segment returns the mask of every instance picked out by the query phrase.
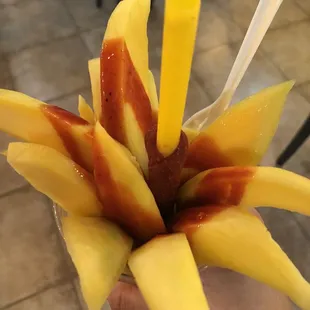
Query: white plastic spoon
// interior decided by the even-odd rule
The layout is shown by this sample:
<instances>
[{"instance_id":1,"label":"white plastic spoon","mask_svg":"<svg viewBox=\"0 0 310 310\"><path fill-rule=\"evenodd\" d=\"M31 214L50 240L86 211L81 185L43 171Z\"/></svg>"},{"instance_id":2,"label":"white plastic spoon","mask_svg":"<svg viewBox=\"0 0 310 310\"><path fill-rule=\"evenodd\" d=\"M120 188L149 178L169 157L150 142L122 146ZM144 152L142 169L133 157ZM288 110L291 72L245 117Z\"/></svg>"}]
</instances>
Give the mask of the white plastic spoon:
<instances>
[{"instance_id":1,"label":"white plastic spoon","mask_svg":"<svg viewBox=\"0 0 310 310\"><path fill-rule=\"evenodd\" d=\"M230 73L227 81L221 94L214 103L196 113L185 122L184 127L196 130L201 130L206 126L213 122L227 109L236 90L257 50L276 14L283 0L260 0L238 54Z\"/></svg>"}]
</instances>

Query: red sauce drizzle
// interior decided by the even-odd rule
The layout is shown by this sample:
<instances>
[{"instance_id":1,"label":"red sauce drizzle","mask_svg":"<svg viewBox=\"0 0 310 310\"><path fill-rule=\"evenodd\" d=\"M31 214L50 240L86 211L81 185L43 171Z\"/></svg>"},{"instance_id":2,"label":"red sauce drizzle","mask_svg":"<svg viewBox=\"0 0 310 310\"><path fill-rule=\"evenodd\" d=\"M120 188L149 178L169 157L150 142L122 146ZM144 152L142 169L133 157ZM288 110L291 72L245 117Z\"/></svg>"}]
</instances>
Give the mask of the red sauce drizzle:
<instances>
[{"instance_id":1,"label":"red sauce drizzle","mask_svg":"<svg viewBox=\"0 0 310 310\"><path fill-rule=\"evenodd\" d=\"M105 40L101 54L101 100L102 112L100 122L111 136L122 144L126 145L126 135L124 125L123 109L125 104L130 104L135 115L137 121L144 135L149 130L153 123L153 113L151 107L150 101L139 76L130 57L126 44L123 38Z\"/></svg>"},{"instance_id":2,"label":"red sauce drizzle","mask_svg":"<svg viewBox=\"0 0 310 310\"><path fill-rule=\"evenodd\" d=\"M165 158L159 151L157 147L156 137L157 135L157 130L155 127L147 133L145 139L146 148L148 153L149 161L149 176L147 182L154 196L163 217L166 218L173 214L174 205L177 191L181 181L181 173L186 159L188 148L188 142L187 137L182 131L179 144L176 150L169 156Z\"/></svg>"},{"instance_id":3,"label":"red sauce drizzle","mask_svg":"<svg viewBox=\"0 0 310 310\"><path fill-rule=\"evenodd\" d=\"M132 236L140 240L147 240L151 238L156 234L165 232L165 228L163 223L160 219L149 212L144 211L139 203L125 184L122 184L113 180L108 163L102 153L100 144L94 140L93 149L94 147L94 164L95 168L94 173L98 191L98 196L99 196L104 208L104 215L109 219L117 223L127 231Z\"/></svg>"},{"instance_id":4,"label":"red sauce drizzle","mask_svg":"<svg viewBox=\"0 0 310 310\"><path fill-rule=\"evenodd\" d=\"M233 206L221 206L211 205L209 206L199 207L188 209L183 211L178 214L175 221L173 225L173 232L183 232L187 235L194 233L199 227L209 221L215 216L220 213Z\"/></svg>"},{"instance_id":5,"label":"red sauce drizzle","mask_svg":"<svg viewBox=\"0 0 310 310\"><path fill-rule=\"evenodd\" d=\"M41 108L43 113L47 118L50 122L58 134L62 141L66 149L70 155L73 161L83 167L88 167L79 149L79 146L72 134L72 126L89 126L88 122L72 113L69 112L59 107L51 105L43 105ZM90 132L87 133L86 138L92 139L93 134L91 129Z\"/></svg>"},{"instance_id":6,"label":"red sauce drizzle","mask_svg":"<svg viewBox=\"0 0 310 310\"><path fill-rule=\"evenodd\" d=\"M193 168L199 170L200 172L209 169L221 167L228 167L234 165L232 161L226 156L223 153L217 146L215 142L211 138L206 135L199 135L190 145L188 155L185 165L186 168Z\"/></svg>"},{"instance_id":7,"label":"red sauce drizzle","mask_svg":"<svg viewBox=\"0 0 310 310\"><path fill-rule=\"evenodd\" d=\"M256 168L250 167L229 167L223 168L215 169L206 174L199 184L195 193L195 198L187 203L185 203L186 207L193 207L199 205L206 205L210 204L223 205L239 205L246 189L247 184L251 181L255 174Z\"/></svg>"}]
</instances>

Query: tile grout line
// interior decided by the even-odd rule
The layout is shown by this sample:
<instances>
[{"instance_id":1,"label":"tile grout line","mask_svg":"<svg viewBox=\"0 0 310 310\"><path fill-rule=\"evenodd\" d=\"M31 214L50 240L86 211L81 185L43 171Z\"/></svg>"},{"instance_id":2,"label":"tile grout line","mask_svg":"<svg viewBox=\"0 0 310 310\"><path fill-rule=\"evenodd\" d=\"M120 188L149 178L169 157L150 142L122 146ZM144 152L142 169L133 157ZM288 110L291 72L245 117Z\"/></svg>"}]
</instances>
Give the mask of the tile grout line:
<instances>
[{"instance_id":1,"label":"tile grout line","mask_svg":"<svg viewBox=\"0 0 310 310\"><path fill-rule=\"evenodd\" d=\"M267 32L268 35L268 32L272 32L288 28L292 26L307 22L309 22L310 20L310 18L307 14L307 17L305 19L293 21L288 23L281 26L276 27L271 29L270 27Z\"/></svg>"},{"instance_id":2,"label":"tile grout line","mask_svg":"<svg viewBox=\"0 0 310 310\"><path fill-rule=\"evenodd\" d=\"M283 78L286 80L296 80L292 78L287 76L283 70L273 61L272 57L270 57L270 53L266 52L262 47L260 50L260 52L265 60L267 61L275 67ZM300 84L295 85L295 89L299 88L299 86L310 82L310 78L309 80L305 81ZM306 100L307 98L301 94ZM301 92L299 91L298 91L299 93Z\"/></svg>"},{"instance_id":3,"label":"tile grout line","mask_svg":"<svg viewBox=\"0 0 310 310\"><path fill-rule=\"evenodd\" d=\"M300 223L298 219L293 212L293 217L297 225L301 231L307 241L309 241L309 248L310 246L310 235L305 229L301 223Z\"/></svg>"},{"instance_id":4,"label":"tile grout line","mask_svg":"<svg viewBox=\"0 0 310 310\"><path fill-rule=\"evenodd\" d=\"M289 21L289 22L279 26L277 26L271 29L270 27L267 31L271 31L280 29L285 28L293 24L305 21L310 20L310 14L301 7L296 1L297 0L293 0L294 3L306 16L307 17L301 20ZM235 24L243 31L241 32L245 32L244 35L246 34L248 28L245 28L237 23L234 18L233 19L229 19ZM225 8L221 1L218 5L223 10L225 10ZM253 13L253 17L254 15L254 13L257 7L255 7ZM277 16L275 16L274 21L276 17Z\"/></svg>"},{"instance_id":5,"label":"tile grout line","mask_svg":"<svg viewBox=\"0 0 310 310\"><path fill-rule=\"evenodd\" d=\"M70 283L70 279L63 278L55 281L54 283L47 285L41 289L36 292L21 298L2 307L0 307L0 310L6 310L12 307L13 306L32 298L45 292L49 290L65 284Z\"/></svg>"},{"instance_id":6,"label":"tile grout line","mask_svg":"<svg viewBox=\"0 0 310 310\"><path fill-rule=\"evenodd\" d=\"M80 39L82 34L101 27L90 28L88 29L84 29L78 26L74 18L67 5L61 0L63 6L75 25L76 31L72 34L66 36L55 38L51 41L42 42L33 44L16 51L4 53L4 55L10 57L15 55L18 53L31 49L36 48L43 47L51 43L59 42L78 36ZM310 15L304 11L302 12L308 15L306 19L294 21L272 29L269 29L270 32L279 30L284 29L296 24L302 23L306 21L310 21ZM224 43L214 47L198 50L197 49L197 54L213 50L221 46L242 41L243 40L238 40ZM2 5L4 7L13 7L21 5L22 2L18 2L18 3ZM84 45L87 49L91 56L93 56L90 50L86 45L83 39L82 40ZM244 28L239 26L233 19L232 21L241 29L239 30L244 30ZM220 4L219 4L222 9L224 7ZM30 2L31 0L27 0ZM0 7L1 9L1 4Z\"/></svg>"},{"instance_id":7,"label":"tile grout line","mask_svg":"<svg viewBox=\"0 0 310 310\"><path fill-rule=\"evenodd\" d=\"M79 27L73 15L69 9L65 1L62 1L63 6L65 9L68 15L71 19L75 26L77 30L77 34L83 46L85 47L89 54L91 60L94 56L89 48L83 39L81 35L82 31L81 27ZM93 30L93 29L94 28L90 29Z\"/></svg>"},{"instance_id":8,"label":"tile grout line","mask_svg":"<svg viewBox=\"0 0 310 310\"><path fill-rule=\"evenodd\" d=\"M310 13L306 12L308 11L306 10L295 0L293 0L294 4L307 16L310 18Z\"/></svg>"},{"instance_id":9,"label":"tile grout line","mask_svg":"<svg viewBox=\"0 0 310 310\"><path fill-rule=\"evenodd\" d=\"M18 54L29 50L38 48L42 48L54 43L61 43L61 42L69 39L73 39L73 38L78 36L79 34L78 30L75 30L77 31L69 35L60 37L52 38L54 39L42 42L38 42L28 46L22 48L18 50L4 53L4 56L7 56L9 59Z\"/></svg>"},{"instance_id":10,"label":"tile grout line","mask_svg":"<svg viewBox=\"0 0 310 310\"><path fill-rule=\"evenodd\" d=\"M75 293L75 295L77 299L79 307L80 310L84 310L82 303L79 297L78 290L78 289L75 284L74 281L74 280L73 278L70 282L72 283L73 289Z\"/></svg>"},{"instance_id":11,"label":"tile grout line","mask_svg":"<svg viewBox=\"0 0 310 310\"><path fill-rule=\"evenodd\" d=\"M3 3L0 4L0 8L16 7L17 7L25 3L33 1L34 0L23 0L25 1L20 1L13 3L7 3L3 4Z\"/></svg>"},{"instance_id":12,"label":"tile grout line","mask_svg":"<svg viewBox=\"0 0 310 310\"><path fill-rule=\"evenodd\" d=\"M44 101L45 102L49 104L52 104L52 101L56 101L61 100L65 98L75 94L78 93L85 91L90 90L90 84L84 87L81 87L67 93L61 95Z\"/></svg>"},{"instance_id":13,"label":"tile grout line","mask_svg":"<svg viewBox=\"0 0 310 310\"><path fill-rule=\"evenodd\" d=\"M74 279L74 273L73 275L70 269L71 269L68 263L67 256L66 258L66 253L65 249L63 245L64 240L61 238L63 238L60 234L60 232L58 226L57 227L54 211L53 213L52 208L53 207L51 204L52 200L50 198L43 194L44 197L46 202L46 207L48 208L48 212L50 215L52 219L52 224L56 232L56 234L57 242L60 248L62 258L65 263L68 270L69 279L72 280L73 277Z\"/></svg>"},{"instance_id":14,"label":"tile grout line","mask_svg":"<svg viewBox=\"0 0 310 310\"><path fill-rule=\"evenodd\" d=\"M214 101L212 97L207 90L204 85L203 80L204 79L201 79L195 71L196 70L192 69L192 75L194 79L194 81L200 86L207 98L210 101L211 105ZM193 116L195 114L194 112Z\"/></svg>"},{"instance_id":15,"label":"tile grout line","mask_svg":"<svg viewBox=\"0 0 310 310\"><path fill-rule=\"evenodd\" d=\"M29 188L31 188L31 186L28 182L27 184L21 186L14 189L8 191L4 193L0 194L0 199L5 198L5 197L10 196L16 193L22 192L28 189Z\"/></svg>"},{"instance_id":16,"label":"tile grout line","mask_svg":"<svg viewBox=\"0 0 310 310\"><path fill-rule=\"evenodd\" d=\"M260 45L260 49L259 51L261 54L264 60L270 64L276 69L283 79L288 80L292 79L288 77L287 77L283 70L274 62L270 56L270 54L263 49L262 46L263 45Z\"/></svg>"},{"instance_id":17,"label":"tile grout line","mask_svg":"<svg viewBox=\"0 0 310 310\"><path fill-rule=\"evenodd\" d=\"M212 51L216 49L224 46L231 45L239 43L241 47L241 45L243 41L245 36L240 40L228 41L229 42L222 43L218 45L208 48L196 49L196 54L198 55L203 53ZM289 28L289 27L294 25L303 23L308 21L309 23L310 21L310 17L307 18L302 20L295 21L281 26L280 26L276 28L270 29L270 27L266 34L266 35L271 32L277 31L283 29Z\"/></svg>"}]
</instances>

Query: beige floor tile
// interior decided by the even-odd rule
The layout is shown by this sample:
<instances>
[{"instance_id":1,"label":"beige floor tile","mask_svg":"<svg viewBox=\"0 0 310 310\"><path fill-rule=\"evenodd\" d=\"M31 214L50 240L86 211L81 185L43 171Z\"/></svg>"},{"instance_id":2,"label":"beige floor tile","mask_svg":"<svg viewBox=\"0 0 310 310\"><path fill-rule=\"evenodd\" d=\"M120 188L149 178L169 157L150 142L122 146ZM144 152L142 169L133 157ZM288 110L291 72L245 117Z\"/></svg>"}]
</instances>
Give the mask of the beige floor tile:
<instances>
[{"instance_id":1,"label":"beige floor tile","mask_svg":"<svg viewBox=\"0 0 310 310\"><path fill-rule=\"evenodd\" d=\"M218 46L224 44L228 43L242 40L244 35L238 26L231 20L229 15L225 13L221 7L217 3L217 1L206 1L202 3L201 10L196 47L196 51L210 49Z\"/></svg>"},{"instance_id":2,"label":"beige floor tile","mask_svg":"<svg viewBox=\"0 0 310 310\"><path fill-rule=\"evenodd\" d=\"M13 90L13 80L11 74L9 65L9 61L5 58L2 59L0 56L0 88L9 89Z\"/></svg>"},{"instance_id":3,"label":"beige floor tile","mask_svg":"<svg viewBox=\"0 0 310 310\"><path fill-rule=\"evenodd\" d=\"M89 85L89 80L87 63L90 57L89 53L79 37L67 39L62 41L54 42L42 47L38 47L24 51L11 57L11 67L12 73L15 79L15 85L17 90L44 101L48 101L66 94L70 94L77 90L85 87Z\"/></svg>"},{"instance_id":4,"label":"beige floor tile","mask_svg":"<svg viewBox=\"0 0 310 310\"><path fill-rule=\"evenodd\" d=\"M290 258L301 273L309 282L310 280L310 268L309 264L310 258L310 242L305 236L300 229L292 213L286 211L274 209L266 208L260 208L260 212L262 215L266 225L274 238L284 251Z\"/></svg>"},{"instance_id":5,"label":"beige floor tile","mask_svg":"<svg viewBox=\"0 0 310 310\"><path fill-rule=\"evenodd\" d=\"M103 39L106 27L101 27L82 33L82 38L90 51L91 51L93 57L99 57Z\"/></svg>"},{"instance_id":6,"label":"beige floor tile","mask_svg":"<svg viewBox=\"0 0 310 310\"><path fill-rule=\"evenodd\" d=\"M187 99L184 116L184 120L186 120L192 116L195 113L211 104L211 99L207 96L205 91L195 79L196 78L191 78L188 92Z\"/></svg>"},{"instance_id":7,"label":"beige floor tile","mask_svg":"<svg viewBox=\"0 0 310 310\"><path fill-rule=\"evenodd\" d=\"M225 43L235 42L243 39L244 33L230 18L225 12L217 3L215 0L209 1L202 1L201 11L199 23L199 26L196 43L196 51L210 49ZM154 7L150 15L148 27L149 39L149 49L152 51L157 48L161 49L162 43L163 21L163 11L164 3L160 0L155 0Z\"/></svg>"},{"instance_id":8,"label":"beige floor tile","mask_svg":"<svg viewBox=\"0 0 310 310\"><path fill-rule=\"evenodd\" d=\"M188 93L184 116L184 120L188 119L191 116L196 112L207 106L211 103L210 99L204 90L199 84L196 80L194 76L192 76L189 85ZM152 69L159 94L160 72L158 68L154 68L156 69Z\"/></svg>"},{"instance_id":9,"label":"beige floor tile","mask_svg":"<svg viewBox=\"0 0 310 310\"><path fill-rule=\"evenodd\" d=\"M70 283L62 285L49 289L37 295L8 308L8 310L24 310L28 309L35 310L56 310L54 309L61 310L80 310L80 306L73 285Z\"/></svg>"},{"instance_id":10,"label":"beige floor tile","mask_svg":"<svg viewBox=\"0 0 310 310\"><path fill-rule=\"evenodd\" d=\"M310 217L308 216L303 215L295 213L294 215L296 219L301 226L301 228L305 234L310 244Z\"/></svg>"},{"instance_id":11,"label":"beige floor tile","mask_svg":"<svg viewBox=\"0 0 310 310\"><path fill-rule=\"evenodd\" d=\"M217 0L227 12L239 26L246 30L250 23L259 2L258 0L249 0L245 1L241 0L229 0L231 1L223 0ZM284 0L271 26L271 29L276 28L298 21L307 19L307 16L299 6L297 6L294 0Z\"/></svg>"},{"instance_id":12,"label":"beige floor tile","mask_svg":"<svg viewBox=\"0 0 310 310\"><path fill-rule=\"evenodd\" d=\"M296 2L305 12L310 13L310 4L309 0L295 0Z\"/></svg>"},{"instance_id":13,"label":"beige floor tile","mask_svg":"<svg viewBox=\"0 0 310 310\"><path fill-rule=\"evenodd\" d=\"M262 43L262 48L289 79L295 79L297 84L300 84L310 80L310 59L309 55L310 47L309 33L310 29L310 21L300 22L302 23L292 24L291 26L269 32Z\"/></svg>"},{"instance_id":14,"label":"beige floor tile","mask_svg":"<svg viewBox=\"0 0 310 310\"><path fill-rule=\"evenodd\" d=\"M14 5L24 0L0 0L0 4L5 5Z\"/></svg>"},{"instance_id":15,"label":"beige floor tile","mask_svg":"<svg viewBox=\"0 0 310 310\"><path fill-rule=\"evenodd\" d=\"M26 185L28 183L20 176L19 176L7 162L6 158L2 155L0 155L0 195L2 195L8 192L16 189ZM0 133L0 150L6 150L8 146L9 142L13 142L17 140L1 132Z\"/></svg>"},{"instance_id":16,"label":"beige floor tile","mask_svg":"<svg viewBox=\"0 0 310 310\"><path fill-rule=\"evenodd\" d=\"M74 285L76 289L80 303L82 306L82 310L88 310L88 308L85 302L82 294L80 285L79 280L78 278L74 280ZM103 306L101 310L111 310L110 306L109 305L107 301Z\"/></svg>"},{"instance_id":17,"label":"beige floor tile","mask_svg":"<svg viewBox=\"0 0 310 310\"><path fill-rule=\"evenodd\" d=\"M0 263L0 307L4 306L35 293L54 283L59 280L68 278L68 270L59 240L52 215L46 204L46 198L31 188L29 188L4 197L0 199L0 217L1 221L0 232L0 242L1 246Z\"/></svg>"},{"instance_id":18,"label":"beige floor tile","mask_svg":"<svg viewBox=\"0 0 310 310\"><path fill-rule=\"evenodd\" d=\"M78 95L82 95L89 105L92 106L92 97L90 89L86 88L85 90L77 92L68 96L66 96L60 99L54 100L49 101L48 103L59 106L60 107L78 115Z\"/></svg>"},{"instance_id":19,"label":"beige floor tile","mask_svg":"<svg viewBox=\"0 0 310 310\"><path fill-rule=\"evenodd\" d=\"M306 82L308 83L305 83L299 86L298 88L301 93L302 94L307 98L310 103L310 82Z\"/></svg>"},{"instance_id":20,"label":"beige floor tile","mask_svg":"<svg viewBox=\"0 0 310 310\"><path fill-rule=\"evenodd\" d=\"M239 45L224 45L210 51L198 53L194 59L193 66L194 70L213 100L217 98L221 92L224 86L231 69L239 48ZM253 94L266 87L282 82L284 79L280 73L269 61L265 59L259 51L254 58L238 88L232 102L237 102Z\"/></svg>"},{"instance_id":21,"label":"beige floor tile","mask_svg":"<svg viewBox=\"0 0 310 310\"><path fill-rule=\"evenodd\" d=\"M116 5L116 1L102 1L104 6L100 9L96 8L95 1L75 0L64 0L70 12L73 16L78 27L82 29L91 29L103 26L106 26L109 17L113 10Z\"/></svg>"},{"instance_id":22,"label":"beige floor tile","mask_svg":"<svg viewBox=\"0 0 310 310\"><path fill-rule=\"evenodd\" d=\"M308 17L300 7L296 4L295 0L284 0L271 26L271 29L273 29L299 21L301 21L307 19Z\"/></svg>"},{"instance_id":23,"label":"beige floor tile","mask_svg":"<svg viewBox=\"0 0 310 310\"><path fill-rule=\"evenodd\" d=\"M65 8L60 0L46 1L32 0L30 1L23 1L14 6L7 6L0 10L0 50L7 52L15 52L27 47L40 43L48 42L55 39L65 37L74 34L76 31L76 27L74 22L66 12Z\"/></svg>"}]
</instances>

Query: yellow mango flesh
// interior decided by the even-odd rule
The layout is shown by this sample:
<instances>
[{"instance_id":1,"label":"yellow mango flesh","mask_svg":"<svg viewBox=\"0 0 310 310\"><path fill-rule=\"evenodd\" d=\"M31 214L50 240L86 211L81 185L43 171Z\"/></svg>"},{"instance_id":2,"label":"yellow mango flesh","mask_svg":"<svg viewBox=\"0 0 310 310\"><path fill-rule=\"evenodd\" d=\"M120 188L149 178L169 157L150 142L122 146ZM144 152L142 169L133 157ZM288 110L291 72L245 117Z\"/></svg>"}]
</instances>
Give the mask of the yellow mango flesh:
<instances>
[{"instance_id":1,"label":"yellow mango flesh","mask_svg":"<svg viewBox=\"0 0 310 310\"><path fill-rule=\"evenodd\" d=\"M94 116L94 114L91 108L87 103L85 99L80 95L79 96L78 108L80 117L92 125L94 125L95 121Z\"/></svg>"},{"instance_id":2,"label":"yellow mango flesh","mask_svg":"<svg viewBox=\"0 0 310 310\"><path fill-rule=\"evenodd\" d=\"M150 1L136 0L127 0L119 3L109 20L103 43L101 55L101 87L102 95L101 110L97 118L111 136L130 150L137 159L145 175L148 173L148 155L145 148L144 138L146 133L153 125L153 119L157 109L157 98L156 89L153 78L148 68L148 51L147 22L150 9Z\"/></svg>"},{"instance_id":3,"label":"yellow mango flesh","mask_svg":"<svg viewBox=\"0 0 310 310\"><path fill-rule=\"evenodd\" d=\"M302 309L310 310L310 286L279 246L273 239L261 221L255 216L244 210L234 207L211 207L196 208L187 210L180 214L179 219L174 226L174 231L185 233L189 242L195 258L198 264L227 268L246 275L277 289L287 295Z\"/></svg>"},{"instance_id":4,"label":"yellow mango flesh","mask_svg":"<svg viewBox=\"0 0 310 310\"><path fill-rule=\"evenodd\" d=\"M185 235L183 234L174 234L170 235L165 235L156 237L137 250L131 255L128 263L130 268L150 310L186 310L190 309L201 310L209 309L203 290L194 258Z\"/></svg>"},{"instance_id":5,"label":"yellow mango flesh","mask_svg":"<svg viewBox=\"0 0 310 310\"><path fill-rule=\"evenodd\" d=\"M105 216L123 227L132 235L139 239L146 240L157 234L165 231L165 227L154 198L143 177L128 155L123 146L109 136L105 129L97 122L95 129L94 154L95 175L95 179L100 197L105 209Z\"/></svg>"},{"instance_id":6,"label":"yellow mango flesh","mask_svg":"<svg viewBox=\"0 0 310 310\"><path fill-rule=\"evenodd\" d=\"M186 167L196 169L198 172L213 168L229 166L255 166L260 162L268 147L277 127L285 100L294 83L290 81L263 90L235 105L229 109L197 137L191 144Z\"/></svg>"},{"instance_id":7,"label":"yellow mango flesh","mask_svg":"<svg viewBox=\"0 0 310 310\"><path fill-rule=\"evenodd\" d=\"M212 169L201 173L189 181L180 189L178 198L180 207L197 206L211 204L231 205L232 204L246 208L258 206L274 207L304 214L310 216L310 180L291 172L282 169L271 167L228 167Z\"/></svg>"},{"instance_id":8,"label":"yellow mango flesh","mask_svg":"<svg viewBox=\"0 0 310 310\"><path fill-rule=\"evenodd\" d=\"M89 310L100 310L124 269L130 253L132 245L132 239L127 236L120 228L113 224L102 218L89 218L73 217L69 216L62 219L64 237L66 242L67 247L78 272L80 280L83 295Z\"/></svg>"},{"instance_id":9,"label":"yellow mango flesh","mask_svg":"<svg viewBox=\"0 0 310 310\"><path fill-rule=\"evenodd\" d=\"M64 155L49 147L37 144L25 143L18 142L16 143L10 143L7 154L7 162L34 187L39 191L43 193L67 211L67 212L83 216L99 216L103 214L103 209L97 197L95 184L92 175Z\"/></svg>"},{"instance_id":10,"label":"yellow mango flesh","mask_svg":"<svg viewBox=\"0 0 310 310\"><path fill-rule=\"evenodd\" d=\"M59 108L57 110L53 107L35 99L17 92L6 90L0 90L0 130L18 138L34 143L45 145L53 148L65 155L72 158L88 170L91 171L93 166L92 161L91 147L92 143L91 126L83 120L69 112L63 110ZM51 120L54 119L57 124L57 129Z\"/></svg>"},{"instance_id":11,"label":"yellow mango flesh","mask_svg":"<svg viewBox=\"0 0 310 310\"><path fill-rule=\"evenodd\" d=\"M127 1L120 2L111 15L107 27L104 38L104 42L116 38L124 38L127 47L135 68L141 80L145 90L149 93L149 79L150 79L148 67L148 48L147 25L150 9L150 0L125 0Z\"/></svg>"},{"instance_id":12,"label":"yellow mango flesh","mask_svg":"<svg viewBox=\"0 0 310 310\"><path fill-rule=\"evenodd\" d=\"M56 149L65 155L69 155L53 126L41 112L41 107L45 105L45 103L18 92L0 89L0 130L14 136L30 142L45 144L46 143L51 147Z\"/></svg>"}]
</instances>

